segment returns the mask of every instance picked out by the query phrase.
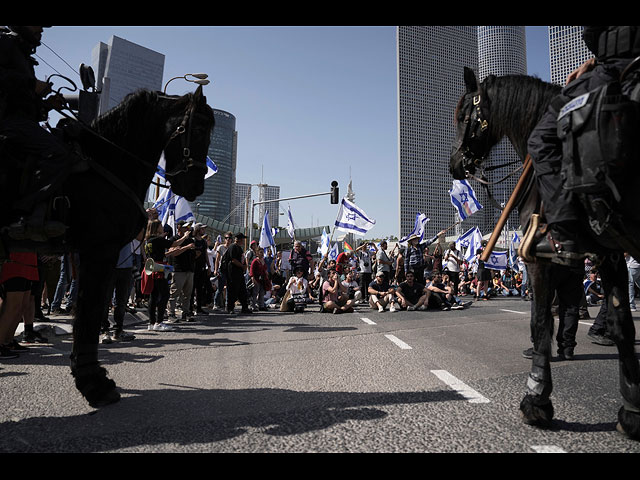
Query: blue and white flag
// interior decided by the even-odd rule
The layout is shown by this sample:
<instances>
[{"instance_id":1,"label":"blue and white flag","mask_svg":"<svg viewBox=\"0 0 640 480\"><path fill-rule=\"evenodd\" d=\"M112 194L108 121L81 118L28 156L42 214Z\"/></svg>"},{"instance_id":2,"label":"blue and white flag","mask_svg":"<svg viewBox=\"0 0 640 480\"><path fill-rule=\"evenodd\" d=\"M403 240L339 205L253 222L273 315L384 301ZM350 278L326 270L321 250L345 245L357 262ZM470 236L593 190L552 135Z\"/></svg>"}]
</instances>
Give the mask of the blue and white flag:
<instances>
[{"instance_id":1,"label":"blue and white flag","mask_svg":"<svg viewBox=\"0 0 640 480\"><path fill-rule=\"evenodd\" d=\"M163 225L169 225L175 233L177 230L177 223L183 220L187 222L191 221L195 221L195 217L188 202L184 197L177 195L172 195L168 203L168 206L163 216L161 221ZM168 193L171 194L170 188Z\"/></svg>"},{"instance_id":2,"label":"blue and white flag","mask_svg":"<svg viewBox=\"0 0 640 480\"><path fill-rule=\"evenodd\" d=\"M320 249L322 257L326 256L328 254L330 247L330 240L328 235L324 228L323 229L321 243Z\"/></svg>"},{"instance_id":3,"label":"blue and white flag","mask_svg":"<svg viewBox=\"0 0 640 480\"><path fill-rule=\"evenodd\" d=\"M339 256L339 251L338 244L336 243L334 243L328 253L328 259L331 260L337 260L338 254Z\"/></svg>"},{"instance_id":4,"label":"blue and white flag","mask_svg":"<svg viewBox=\"0 0 640 480\"><path fill-rule=\"evenodd\" d=\"M204 178L206 179L212 176L217 173L218 169L217 165L207 156L206 158L207 172Z\"/></svg>"},{"instance_id":5,"label":"blue and white flag","mask_svg":"<svg viewBox=\"0 0 640 480\"><path fill-rule=\"evenodd\" d=\"M485 263L485 267L490 269L497 270L506 270L508 263L508 252L492 252L489 258Z\"/></svg>"},{"instance_id":6,"label":"blue and white flag","mask_svg":"<svg viewBox=\"0 0 640 480\"><path fill-rule=\"evenodd\" d=\"M270 246L275 245L275 243L270 225L268 219L268 210L266 210L265 213L259 241L259 247L265 248Z\"/></svg>"},{"instance_id":7,"label":"blue and white flag","mask_svg":"<svg viewBox=\"0 0 640 480\"><path fill-rule=\"evenodd\" d=\"M161 221L164 217L169 207L169 202L173 195L171 188L165 188L162 193L154 203L153 207L158 213L158 217Z\"/></svg>"},{"instance_id":8,"label":"blue and white flag","mask_svg":"<svg viewBox=\"0 0 640 480\"><path fill-rule=\"evenodd\" d=\"M482 234L477 226L470 229L462 235L456 240L456 248L462 252L465 260L470 261L476 256L478 251L482 245Z\"/></svg>"},{"instance_id":9,"label":"blue and white flag","mask_svg":"<svg viewBox=\"0 0 640 480\"><path fill-rule=\"evenodd\" d=\"M509 248L509 267L516 271L519 271L517 251L520 244L520 239L516 232L514 231L513 237L510 243Z\"/></svg>"},{"instance_id":10,"label":"blue and white flag","mask_svg":"<svg viewBox=\"0 0 640 480\"><path fill-rule=\"evenodd\" d=\"M156 173L160 178L166 179L166 160L164 156L164 151L160 158L159 162L157 166ZM212 176L217 173L218 169L217 165L207 156L206 159L207 172L204 178L206 179Z\"/></svg>"},{"instance_id":11,"label":"blue and white flag","mask_svg":"<svg viewBox=\"0 0 640 480\"><path fill-rule=\"evenodd\" d=\"M453 185L449 192L452 205L456 208L461 219L464 220L474 213L483 208L476 198L475 193L472 188L467 182L466 180L453 180Z\"/></svg>"},{"instance_id":12,"label":"blue and white flag","mask_svg":"<svg viewBox=\"0 0 640 480\"><path fill-rule=\"evenodd\" d=\"M368 231L376 224L375 220L369 218L365 212L354 204L345 198L343 198L340 205L335 225L339 230L360 235L364 235Z\"/></svg>"},{"instance_id":13,"label":"blue and white flag","mask_svg":"<svg viewBox=\"0 0 640 480\"><path fill-rule=\"evenodd\" d=\"M399 245L402 247L408 247L408 239L414 235L417 235L420 239L420 243L423 243L426 225L426 223L431 220L424 214L418 211L415 221L413 230L406 236L399 241Z\"/></svg>"},{"instance_id":14,"label":"blue and white flag","mask_svg":"<svg viewBox=\"0 0 640 480\"><path fill-rule=\"evenodd\" d=\"M295 224L294 224L290 208L290 205L288 208L288 222L286 228L289 235L291 239L295 239Z\"/></svg>"}]
</instances>

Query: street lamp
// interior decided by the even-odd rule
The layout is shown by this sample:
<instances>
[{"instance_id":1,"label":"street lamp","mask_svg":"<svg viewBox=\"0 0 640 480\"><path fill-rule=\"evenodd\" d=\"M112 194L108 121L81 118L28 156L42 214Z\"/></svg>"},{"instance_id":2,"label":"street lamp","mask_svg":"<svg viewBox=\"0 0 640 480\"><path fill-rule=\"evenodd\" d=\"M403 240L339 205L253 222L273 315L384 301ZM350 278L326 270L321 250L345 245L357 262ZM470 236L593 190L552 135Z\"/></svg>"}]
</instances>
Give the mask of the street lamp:
<instances>
[{"instance_id":1,"label":"street lamp","mask_svg":"<svg viewBox=\"0 0 640 480\"><path fill-rule=\"evenodd\" d=\"M207 79L209 75L202 73L196 73L192 74L187 74L180 76L174 77L167 81L164 88L164 92L166 95L166 90L169 83L174 80L181 78L189 82L192 82L201 85L206 85L211 82ZM186 77L193 77L196 79L191 79Z\"/></svg>"}]
</instances>

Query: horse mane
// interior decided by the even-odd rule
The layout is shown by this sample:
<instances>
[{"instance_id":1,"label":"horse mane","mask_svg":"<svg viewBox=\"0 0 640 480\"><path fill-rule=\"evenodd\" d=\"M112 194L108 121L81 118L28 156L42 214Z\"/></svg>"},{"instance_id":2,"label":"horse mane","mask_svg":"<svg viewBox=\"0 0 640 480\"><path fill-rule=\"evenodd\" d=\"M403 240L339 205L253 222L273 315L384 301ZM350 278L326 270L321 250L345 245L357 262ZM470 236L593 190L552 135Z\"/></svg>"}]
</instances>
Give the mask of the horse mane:
<instances>
[{"instance_id":1,"label":"horse mane","mask_svg":"<svg viewBox=\"0 0 640 480\"><path fill-rule=\"evenodd\" d=\"M534 128L546 110L551 100L561 92L562 87L544 81L537 77L525 75L511 75L499 76L489 75L482 83L482 88L486 93L491 105L491 130L497 133L498 139L507 134L512 140L517 139L527 139Z\"/></svg>"},{"instance_id":2,"label":"horse mane","mask_svg":"<svg viewBox=\"0 0 640 480\"><path fill-rule=\"evenodd\" d=\"M121 138L132 130L131 126L135 126L144 125L146 120L153 117L155 109L151 108L158 102L159 93L142 89L127 95L119 104L94 120L92 127L101 134L109 139Z\"/></svg>"}]
</instances>

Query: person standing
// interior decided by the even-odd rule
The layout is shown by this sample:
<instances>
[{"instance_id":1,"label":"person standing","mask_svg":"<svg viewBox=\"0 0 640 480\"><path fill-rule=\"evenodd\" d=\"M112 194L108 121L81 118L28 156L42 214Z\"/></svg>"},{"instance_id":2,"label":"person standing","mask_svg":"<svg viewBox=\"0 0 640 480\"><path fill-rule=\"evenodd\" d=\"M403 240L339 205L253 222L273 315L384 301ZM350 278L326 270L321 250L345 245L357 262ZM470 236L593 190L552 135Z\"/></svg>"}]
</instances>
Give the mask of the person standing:
<instances>
[{"instance_id":1,"label":"person standing","mask_svg":"<svg viewBox=\"0 0 640 480\"><path fill-rule=\"evenodd\" d=\"M383 240L380 244L380 249L377 251L376 260L377 273L383 272L386 283L390 282L391 269L392 261L386 251L387 249L387 241Z\"/></svg>"},{"instance_id":2,"label":"person standing","mask_svg":"<svg viewBox=\"0 0 640 480\"><path fill-rule=\"evenodd\" d=\"M217 279L218 283L214 299L214 309L222 309L225 307L226 289L228 272L224 269L220 267L222 258L233 241L233 233L229 231L224 234L224 243L219 245L216 249L216 257L214 271L214 275Z\"/></svg>"},{"instance_id":3,"label":"person standing","mask_svg":"<svg viewBox=\"0 0 640 480\"><path fill-rule=\"evenodd\" d=\"M455 242L451 242L447 251L445 251L443 259L444 261L444 273L448 273L450 281L452 281L454 286L454 295L458 295L458 287L460 276L460 266L462 263L462 254L457 250Z\"/></svg>"},{"instance_id":4,"label":"person standing","mask_svg":"<svg viewBox=\"0 0 640 480\"><path fill-rule=\"evenodd\" d=\"M171 323L178 321L176 314L176 306L179 298L182 311L181 321L187 321L192 314L190 307L193 288L193 282L195 267L195 241L193 237L190 223L181 220L177 225L178 233L171 239L172 243L181 240L179 250L173 252L172 264L174 268L169 296L169 317L168 322Z\"/></svg>"},{"instance_id":5,"label":"person standing","mask_svg":"<svg viewBox=\"0 0 640 480\"><path fill-rule=\"evenodd\" d=\"M626 262L629 274L629 296L630 308L632 312L636 312L635 297L635 285L636 283L640 284L640 263L633 257L627 253L625 253Z\"/></svg>"},{"instance_id":6,"label":"person standing","mask_svg":"<svg viewBox=\"0 0 640 480\"><path fill-rule=\"evenodd\" d=\"M356 253L359 263L359 270L360 290L362 293L362 301L368 302L369 295L368 290L368 286L372 280L372 254L368 247L372 247L377 253L377 248L373 242L366 242L356 249Z\"/></svg>"},{"instance_id":7,"label":"person standing","mask_svg":"<svg viewBox=\"0 0 640 480\"><path fill-rule=\"evenodd\" d=\"M252 280L253 284L251 295L251 304L254 310L264 311L268 310L265 304L265 296L266 292L271 290L271 283L269 279L267 265L264 259L264 250L261 246L256 251L257 256L253 260L250 266L250 274L249 275Z\"/></svg>"},{"instance_id":8,"label":"person standing","mask_svg":"<svg viewBox=\"0 0 640 480\"><path fill-rule=\"evenodd\" d=\"M205 232L206 226L202 224L196 224L194 228L194 237L195 249L193 285L193 291L191 296L193 305L194 296L195 298L196 309L191 308L191 311L195 310L195 314L207 314L203 309L207 304L207 282L210 286L209 278L210 266L209 261L207 240L202 236Z\"/></svg>"},{"instance_id":9,"label":"person standing","mask_svg":"<svg viewBox=\"0 0 640 480\"><path fill-rule=\"evenodd\" d=\"M235 240L224 255L228 255L228 262L225 262L227 266L228 279L227 290L227 303L226 310L228 314L233 314L236 301L239 301L242 307L241 313L246 314L252 313L248 305L248 297L245 279L245 273L248 269L243 251L242 244L247 237L241 231L235 235Z\"/></svg>"}]
</instances>

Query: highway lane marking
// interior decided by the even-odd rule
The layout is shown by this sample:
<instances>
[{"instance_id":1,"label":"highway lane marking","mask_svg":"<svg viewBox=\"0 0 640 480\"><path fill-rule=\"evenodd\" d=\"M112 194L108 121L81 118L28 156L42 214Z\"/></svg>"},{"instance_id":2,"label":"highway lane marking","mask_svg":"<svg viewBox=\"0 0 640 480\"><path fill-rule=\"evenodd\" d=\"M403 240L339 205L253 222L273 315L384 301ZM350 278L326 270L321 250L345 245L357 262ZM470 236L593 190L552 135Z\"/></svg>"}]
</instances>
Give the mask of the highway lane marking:
<instances>
[{"instance_id":1,"label":"highway lane marking","mask_svg":"<svg viewBox=\"0 0 640 480\"><path fill-rule=\"evenodd\" d=\"M535 445L530 447L538 453L566 453L566 451L556 446L552 445Z\"/></svg>"},{"instance_id":2,"label":"highway lane marking","mask_svg":"<svg viewBox=\"0 0 640 480\"><path fill-rule=\"evenodd\" d=\"M500 310L505 312L521 314L525 315L531 313L529 312L524 312L511 310L505 309L500 309Z\"/></svg>"},{"instance_id":3,"label":"highway lane marking","mask_svg":"<svg viewBox=\"0 0 640 480\"><path fill-rule=\"evenodd\" d=\"M368 324L372 325L376 325L376 323L372 321L368 318L361 318L362 321Z\"/></svg>"},{"instance_id":4,"label":"highway lane marking","mask_svg":"<svg viewBox=\"0 0 640 480\"><path fill-rule=\"evenodd\" d=\"M386 339L387 338L394 343L399 347L406 350L409 349L413 349L409 345L399 339L393 335L385 335Z\"/></svg>"},{"instance_id":5,"label":"highway lane marking","mask_svg":"<svg viewBox=\"0 0 640 480\"><path fill-rule=\"evenodd\" d=\"M491 401L479 393L445 370L432 370L430 371L451 388L464 397L471 403L488 403Z\"/></svg>"}]
</instances>

